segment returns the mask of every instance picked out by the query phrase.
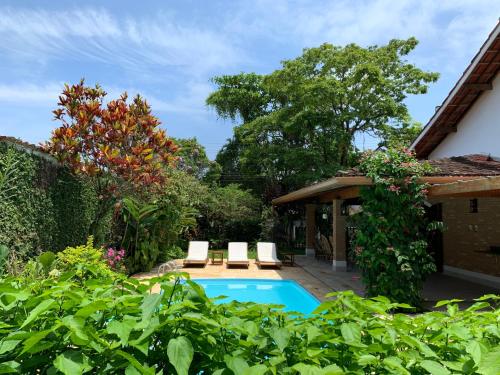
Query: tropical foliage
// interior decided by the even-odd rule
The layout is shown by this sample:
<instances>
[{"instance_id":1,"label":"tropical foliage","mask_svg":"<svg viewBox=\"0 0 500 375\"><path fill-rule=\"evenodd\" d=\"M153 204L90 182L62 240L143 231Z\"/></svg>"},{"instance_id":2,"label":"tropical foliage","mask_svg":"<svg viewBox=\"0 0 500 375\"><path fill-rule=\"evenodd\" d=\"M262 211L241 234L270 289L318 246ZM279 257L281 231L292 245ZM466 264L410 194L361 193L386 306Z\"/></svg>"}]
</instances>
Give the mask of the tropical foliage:
<instances>
[{"instance_id":1,"label":"tropical foliage","mask_svg":"<svg viewBox=\"0 0 500 375\"><path fill-rule=\"evenodd\" d=\"M129 272L148 271L157 264L161 257L162 253L166 253L168 249L175 245L179 235L190 228L194 226L196 222L194 218L195 211L172 205L167 201L160 201L153 203L142 203L137 200L130 198L124 198L122 202L122 217L125 225L121 245L125 250L128 256L127 262Z\"/></svg>"},{"instance_id":2,"label":"tropical foliage","mask_svg":"<svg viewBox=\"0 0 500 375\"><path fill-rule=\"evenodd\" d=\"M268 75L244 74L214 77L216 89L207 99L207 103L222 117L242 122L235 129L234 138L229 141L217 157L217 161L222 167L222 180L237 181L268 198L302 187L308 183L332 176L339 168L352 165L356 160L355 138L366 134L382 139L392 137L394 132L414 134L405 101L408 95L426 93L428 83L436 81L438 74L425 72L404 59L416 47L417 41L413 38L406 40L393 40L383 46L373 46L365 48L352 44L342 47L324 44L316 48L305 49L302 55L295 59L283 61L282 68Z\"/></svg>"},{"instance_id":3,"label":"tropical foliage","mask_svg":"<svg viewBox=\"0 0 500 375\"><path fill-rule=\"evenodd\" d=\"M65 165L75 172L91 177L99 198L99 208L93 223L94 232L101 220L109 211L116 199L128 189L140 188L143 193L148 187L160 184L164 181L164 166L173 162L176 146L166 135L165 131L159 128L160 122L151 112L151 108L144 99L137 95L130 104L126 92L118 98L105 103L106 93L100 86L86 87L83 80L72 86L67 85L59 98L58 109L54 110L55 119L61 123L60 127L54 130L51 138L44 146L45 150L53 155Z\"/></svg>"},{"instance_id":4,"label":"tropical foliage","mask_svg":"<svg viewBox=\"0 0 500 375\"><path fill-rule=\"evenodd\" d=\"M425 214L425 206L427 185L419 180L423 175L432 171L427 163L419 163L408 149L391 149L386 152L367 153L360 163L360 170L373 180L373 186L362 188L361 195L364 210L355 218L357 227L355 245L356 262L361 269L366 291L370 296L383 295L388 296L391 300L418 305L420 301L420 293L426 276L435 271L435 267L433 259L427 250L427 231L438 227L439 223L428 223Z\"/></svg>"},{"instance_id":5,"label":"tropical foliage","mask_svg":"<svg viewBox=\"0 0 500 375\"><path fill-rule=\"evenodd\" d=\"M202 288L190 280L181 281L178 274L141 282L121 276L82 279L69 272L56 277L39 280L8 277L0 281L0 371L4 373L129 374L297 374L496 374L500 372L499 296L484 296L468 309L460 311L455 301L444 301L438 304L444 311L416 315L396 314L392 311L408 306L392 303L387 298L364 299L351 293L335 293L310 316L283 312L274 306L245 303L215 304L207 298ZM160 293L150 293L155 283L160 283Z\"/></svg>"},{"instance_id":6,"label":"tropical foliage","mask_svg":"<svg viewBox=\"0 0 500 375\"><path fill-rule=\"evenodd\" d=\"M251 241L258 238L260 231L260 215L261 207L260 200L249 191L242 189L239 185L233 184L226 186L221 186L213 184L207 184L181 171L171 170L169 174L169 183L164 192L164 199L168 199L171 204L179 206L183 210L195 210L196 225L190 228L184 237L185 239L194 238L210 240L214 246L225 246L227 241L232 240Z\"/></svg>"}]
</instances>

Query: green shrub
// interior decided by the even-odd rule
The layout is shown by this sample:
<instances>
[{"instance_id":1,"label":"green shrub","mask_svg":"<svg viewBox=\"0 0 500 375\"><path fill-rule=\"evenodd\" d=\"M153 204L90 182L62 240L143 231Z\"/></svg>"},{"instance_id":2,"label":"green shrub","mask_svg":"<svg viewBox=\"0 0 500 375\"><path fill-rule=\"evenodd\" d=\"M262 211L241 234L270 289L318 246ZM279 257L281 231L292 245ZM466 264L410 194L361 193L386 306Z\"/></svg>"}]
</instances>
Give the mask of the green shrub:
<instances>
[{"instance_id":1,"label":"green shrub","mask_svg":"<svg viewBox=\"0 0 500 375\"><path fill-rule=\"evenodd\" d=\"M74 247L68 247L63 251L57 254L56 268L61 271L66 271L77 270L76 273L79 277L87 277L86 272L89 267L93 269L95 276L112 276L114 273L107 263L103 256L103 249L94 247L93 242L93 237L89 236L85 245L81 245Z\"/></svg>"},{"instance_id":2,"label":"green shrub","mask_svg":"<svg viewBox=\"0 0 500 375\"><path fill-rule=\"evenodd\" d=\"M182 259L186 257L186 253L178 246L177 245L173 245L165 251L162 261L166 261L178 259Z\"/></svg>"},{"instance_id":3,"label":"green shrub","mask_svg":"<svg viewBox=\"0 0 500 375\"><path fill-rule=\"evenodd\" d=\"M43 373L152 374L337 374L473 374L500 374L500 310L496 305L500 300L499 296L485 296L468 309L460 311L453 300L440 303L444 311L417 315L393 314L394 310L405 306L392 303L386 298L364 299L349 292L332 294L333 300L323 303L317 310L317 315L305 316L284 312L266 305L247 303L214 304L206 296L202 288L188 279L183 283L173 275L142 282L122 277L91 279L76 278L69 273L56 278L37 280L9 278L0 281L0 371L27 374ZM160 282L161 294L150 294L151 287Z\"/></svg>"}]
</instances>

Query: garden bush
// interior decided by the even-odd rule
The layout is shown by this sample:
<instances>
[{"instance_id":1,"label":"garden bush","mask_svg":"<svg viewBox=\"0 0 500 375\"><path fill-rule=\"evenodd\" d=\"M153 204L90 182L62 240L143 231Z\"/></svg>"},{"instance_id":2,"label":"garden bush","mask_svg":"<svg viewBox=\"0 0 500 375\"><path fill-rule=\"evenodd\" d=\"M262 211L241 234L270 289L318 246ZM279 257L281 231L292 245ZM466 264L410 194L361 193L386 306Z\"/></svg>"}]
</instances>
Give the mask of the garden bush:
<instances>
[{"instance_id":1,"label":"garden bush","mask_svg":"<svg viewBox=\"0 0 500 375\"><path fill-rule=\"evenodd\" d=\"M75 270L77 276L82 277L87 277L86 272L89 268L93 271L92 276L111 276L115 274L105 258L104 248L94 247L94 241L92 236L89 236L85 245L81 245L73 247L68 247L63 251L58 253L55 263L55 268L61 272Z\"/></svg>"},{"instance_id":2,"label":"garden bush","mask_svg":"<svg viewBox=\"0 0 500 375\"><path fill-rule=\"evenodd\" d=\"M331 294L332 300L325 302L310 316L284 312L276 307L251 303L216 304L207 298L202 288L181 274L172 274L142 282L120 276L82 279L69 272L59 276L38 280L8 277L0 281L0 372L64 374L96 373L101 374L329 374L500 374L500 313L498 296L485 296L465 310L459 310L455 301L444 301L438 304L445 310L416 315L393 313L408 306L392 303L386 298L363 299L349 292ZM151 287L160 283L161 293L151 293Z\"/></svg>"}]
</instances>

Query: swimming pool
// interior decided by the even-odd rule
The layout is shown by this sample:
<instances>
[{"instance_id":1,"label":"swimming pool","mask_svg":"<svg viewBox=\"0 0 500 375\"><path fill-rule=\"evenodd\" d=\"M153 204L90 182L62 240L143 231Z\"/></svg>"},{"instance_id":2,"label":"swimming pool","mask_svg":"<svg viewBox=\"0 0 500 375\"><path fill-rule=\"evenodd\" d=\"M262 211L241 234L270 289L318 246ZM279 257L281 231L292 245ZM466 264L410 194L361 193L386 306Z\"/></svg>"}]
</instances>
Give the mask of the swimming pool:
<instances>
[{"instance_id":1,"label":"swimming pool","mask_svg":"<svg viewBox=\"0 0 500 375\"><path fill-rule=\"evenodd\" d=\"M212 298L220 296L227 296L227 298L217 301L217 303L225 303L234 300L241 302L252 302L268 304L280 304L285 306L283 310L301 312L305 314L311 313L321 302L296 282L292 280L250 279L192 279L203 287L208 297Z\"/></svg>"}]
</instances>

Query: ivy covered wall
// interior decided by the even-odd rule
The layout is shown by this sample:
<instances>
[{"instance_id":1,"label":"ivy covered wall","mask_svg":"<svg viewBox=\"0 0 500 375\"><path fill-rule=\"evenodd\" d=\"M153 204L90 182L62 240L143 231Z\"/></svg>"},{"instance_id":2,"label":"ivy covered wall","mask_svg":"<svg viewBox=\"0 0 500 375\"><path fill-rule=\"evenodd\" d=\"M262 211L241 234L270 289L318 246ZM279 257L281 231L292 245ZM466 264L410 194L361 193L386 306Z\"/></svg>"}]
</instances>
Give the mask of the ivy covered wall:
<instances>
[{"instance_id":1,"label":"ivy covered wall","mask_svg":"<svg viewBox=\"0 0 500 375\"><path fill-rule=\"evenodd\" d=\"M96 198L95 193L90 185L81 178L73 175L63 168L54 160L34 147L7 139L0 139L0 245L6 245L11 251L15 251L22 255L29 255L46 250L59 251L67 246L85 243L91 221L94 214Z\"/></svg>"}]
</instances>

